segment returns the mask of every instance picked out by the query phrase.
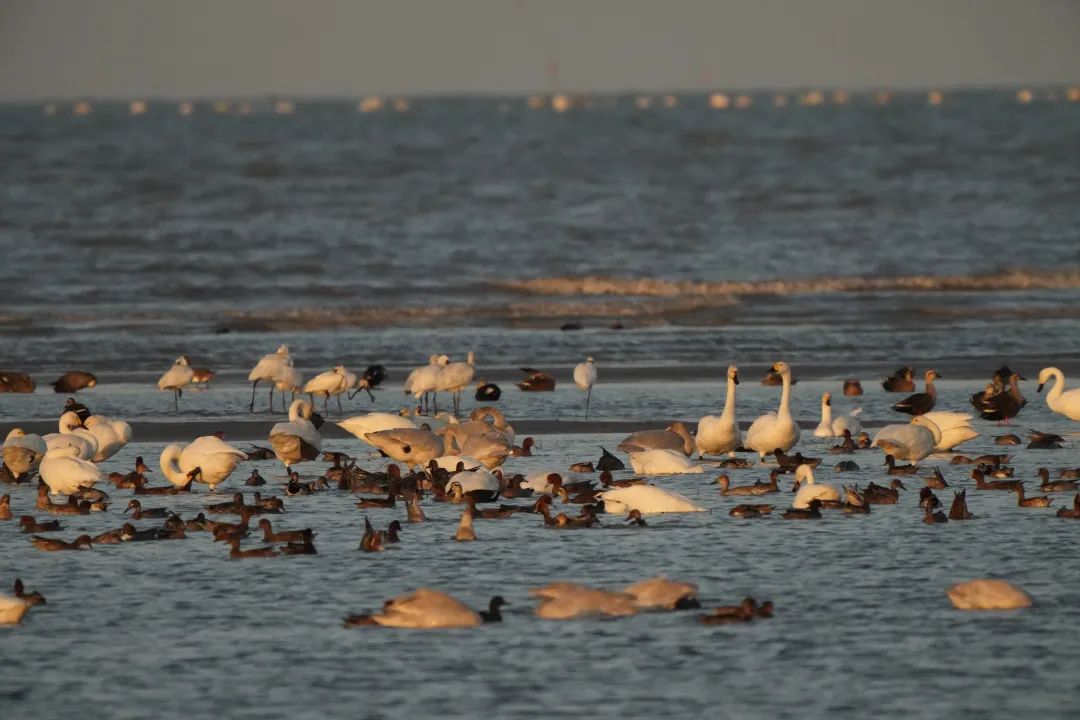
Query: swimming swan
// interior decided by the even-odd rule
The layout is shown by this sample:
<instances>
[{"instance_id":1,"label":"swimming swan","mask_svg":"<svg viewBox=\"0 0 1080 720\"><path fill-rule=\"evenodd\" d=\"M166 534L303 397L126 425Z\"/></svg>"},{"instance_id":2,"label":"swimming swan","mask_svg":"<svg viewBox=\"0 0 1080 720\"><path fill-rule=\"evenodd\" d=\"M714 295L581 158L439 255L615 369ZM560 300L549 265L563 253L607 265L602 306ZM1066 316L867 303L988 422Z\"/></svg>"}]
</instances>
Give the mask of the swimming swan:
<instances>
[{"instance_id":1,"label":"swimming swan","mask_svg":"<svg viewBox=\"0 0 1080 720\"><path fill-rule=\"evenodd\" d=\"M851 413L832 416L831 393L826 392L822 395L821 408L821 420L814 432L814 437L839 437L844 435L844 431L848 430L853 436L858 434L862 429L861 423L856 416L861 412L861 408L855 409Z\"/></svg>"},{"instance_id":2,"label":"swimming swan","mask_svg":"<svg viewBox=\"0 0 1080 720\"><path fill-rule=\"evenodd\" d=\"M972 418L971 414L943 411L935 411L913 418L911 423L928 428L934 436L934 451L947 451L962 443L975 438L979 434L970 424Z\"/></svg>"},{"instance_id":3,"label":"swimming swan","mask_svg":"<svg viewBox=\"0 0 1080 720\"><path fill-rule=\"evenodd\" d=\"M615 488L598 493L596 497L604 501L605 513L626 515L632 510L637 510L642 514L652 514L702 512L706 510L695 504L688 498L682 494L652 485L641 484L623 488Z\"/></svg>"},{"instance_id":4,"label":"swimming swan","mask_svg":"<svg viewBox=\"0 0 1080 720\"><path fill-rule=\"evenodd\" d=\"M800 429L793 419L790 411L791 369L787 362L781 361L774 364L771 371L780 375L782 380L782 393L779 407L777 413L768 413L757 418L746 433L744 444L747 448L758 452L761 458L779 448L786 452L796 445L800 437Z\"/></svg>"},{"instance_id":5,"label":"swimming swan","mask_svg":"<svg viewBox=\"0 0 1080 720\"><path fill-rule=\"evenodd\" d=\"M706 454L715 455L728 453L732 455L743 439L736 417L736 387L739 383L737 366L731 364L727 371L727 395L722 415L706 415L699 420L696 437L697 450L700 458Z\"/></svg>"},{"instance_id":6,"label":"swimming swan","mask_svg":"<svg viewBox=\"0 0 1080 720\"><path fill-rule=\"evenodd\" d=\"M692 464L689 458L680 451L665 449L654 449L630 453L629 458L635 473L646 475L695 474L704 472L703 466Z\"/></svg>"},{"instance_id":7,"label":"swimming swan","mask_svg":"<svg viewBox=\"0 0 1080 720\"><path fill-rule=\"evenodd\" d=\"M1054 384L1046 396L1047 405L1052 411L1075 421L1080 421L1080 388L1075 388L1065 391L1065 376L1059 368L1049 367L1041 370L1038 377L1039 383L1037 392L1041 392L1044 384L1052 380Z\"/></svg>"},{"instance_id":8,"label":"swimming swan","mask_svg":"<svg viewBox=\"0 0 1080 720\"><path fill-rule=\"evenodd\" d=\"M48 450L40 465L39 472L42 480L49 488L52 495L69 495L83 488L89 488L101 479L102 473L97 466L77 456L78 450L72 446Z\"/></svg>"},{"instance_id":9,"label":"swimming swan","mask_svg":"<svg viewBox=\"0 0 1080 720\"><path fill-rule=\"evenodd\" d=\"M872 446L880 447L887 453L892 455L897 459L918 462L933 452L936 440L933 432L929 427L919 424L906 423L888 425L880 429L874 437Z\"/></svg>"},{"instance_id":10,"label":"swimming swan","mask_svg":"<svg viewBox=\"0 0 1080 720\"><path fill-rule=\"evenodd\" d=\"M809 465L802 464L795 470L795 480L801 484L792 505L795 509L805 509L809 507L811 500L830 501L840 501L839 491L830 485L816 484L813 472Z\"/></svg>"},{"instance_id":11,"label":"swimming swan","mask_svg":"<svg viewBox=\"0 0 1080 720\"><path fill-rule=\"evenodd\" d=\"M184 487L189 481L189 474L196 468L201 469L196 480L207 485L211 491L227 479L240 461L246 459L248 455L213 435L198 437L185 447L175 444L168 445L162 452L159 460L161 470L170 483L178 487Z\"/></svg>"}]
</instances>

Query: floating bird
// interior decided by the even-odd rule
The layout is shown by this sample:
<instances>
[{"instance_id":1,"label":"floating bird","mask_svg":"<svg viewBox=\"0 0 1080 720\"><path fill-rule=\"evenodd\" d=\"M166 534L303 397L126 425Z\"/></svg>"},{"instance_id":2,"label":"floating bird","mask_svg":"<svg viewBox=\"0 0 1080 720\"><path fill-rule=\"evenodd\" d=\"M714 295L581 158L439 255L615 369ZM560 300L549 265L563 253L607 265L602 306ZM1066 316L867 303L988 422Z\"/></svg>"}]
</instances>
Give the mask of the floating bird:
<instances>
[{"instance_id":1,"label":"floating bird","mask_svg":"<svg viewBox=\"0 0 1080 720\"><path fill-rule=\"evenodd\" d=\"M76 448L72 447L49 449L41 462L39 471L42 479L53 495L68 495L82 488L89 488L101 479L102 473L95 465L78 457Z\"/></svg>"},{"instance_id":2,"label":"floating bird","mask_svg":"<svg viewBox=\"0 0 1080 720\"><path fill-rule=\"evenodd\" d=\"M288 421L275 424L270 431L269 438L276 457L285 465L287 470L293 465L304 461L315 460L320 456L322 437L310 420L312 413L312 405L306 401L297 399L290 405Z\"/></svg>"},{"instance_id":3,"label":"floating bird","mask_svg":"<svg viewBox=\"0 0 1080 720\"><path fill-rule=\"evenodd\" d=\"M886 392L911 392L915 390L915 384L913 379L914 371L911 367L906 366L899 369L894 373L882 382L882 386Z\"/></svg>"},{"instance_id":4,"label":"floating bird","mask_svg":"<svg viewBox=\"0 0 1080 720\"><path fill-rule=\"evenodd\" d=\"M674 422L663 430L648 430L635 432L623 439L617 448L627 453L639 453L647 450L658 449L663 449L676 451L688 456L692 455L695 447L695 440L683 422Z\"/></svg>"},{"instance_id":5,"label":"floating bird","mask_svg":"<svg viewBox=\"0 0 1080 720\"><path fill-rule=\"evenodd\" d=\"M33 393L36 388L36 383L28 374L20 372L2 372L0 375L0 393Z\"/></svg>"},{"instance_id":6,"label":"floating bird","mask_svg":"<svg viewBox=\"0 0 1080 720\"><path fill-rule=\"evenodd\" d=\"M448 594L426 588L420 588L410 594L397 597L385 602L378 613L348 616L345 620L345 626L379 625L388 627L422 629L471 627L483 625L485 618Z\"/></svg>"},{"instance_id":7,"label":"floating bird","mask_svg":"<svg viewBox=\"0 0 1080 720\"><path fill-rule=\"evenodd\" d=\"M848 414L832 415L831 393L826 392L822 394L821 407L821 420L814 432L814 437L835 437L844 436L845 431L851 434L855 434L861 431L862 427L861 423L856 417L861 411L861 407Z\"/></svg>"},{"instance_id":8,"label":"floating bird","mask_svg":"<svg viewBox=\"0 0 1080 720\"><path fill-rule=\"evenodd\" d=\"M796 509L805 509L810 507L810 503L813 499L824 502L840 502L840 495L836 488L829 485L816 484L813 472L809 465L803 464L798 467L795 472L795 479L798 489L792 507Z\"/></svg>"},{"instance_id":9,"label":"floating bird","mask_svg":"<svg viewBox=\"0 0 1080 720\"><path fill-rule=\"evenodd\" d=\"M522 391L531 392L547 392L554 391L556 386L556 381L553 376L545 372L531 368L521 368L522 372L527 373L527 378L517 383L517 385Z\"/></svg>"},{"instance_id":10,"label":"floating bird","mask_svg":"<svg viewBox=\"0 0 1080 720\"><path fill-rule=\"evenodd\" d=\"M200 470L194 477L196 481L207 485L211 491L226 480L241 460L247 459L248 455L224 441L216 435L200 436L184 447L177 444L169 444L162 452L160 458L160 468L165 476L174 486L183 487L191 481L193 471Z\"/></svg>"},{"instance_id":11,"label":"floating bird","mask_svg":"<svg viewBox=\"0 0 1080 720\"><path fill-rule=\"evenodd\" d=\"M1046 382L1053 382L1053 386L1047 394L1046 399L1047 406L1053 411L1075 421L1080 421L1080 388L1075 388L1065 391L1065 376L1059 368L1049 367L1041 370L1039 374L1039 384L1036 392L1041 392Z\"/></svg>"},{"instance_id":12,"label":"floating bird","mask_svg":"<svg viewBox=\"0 0 1080 720\"><path fill-rule=\"evenodd\" d=\"M1017 373L1012 373L1009 378L1008 389L984 399L976 406L980 413L981 418L987 420L1008 422L1011 418L1017 415L1027 402L1021 394L1019 387L1019 380L1027 380Z\"/></svg>"},{"instance_id":13,"label":"floating bird","mask_svg":"<svg viewBox=\"0 0 1080 720\"><path fill-rule=\"evenodd\" d=\"M777 412L764 414L755 419L746 433L744 441L745 448L758 452L762 459L777 448L786 452L797 444L801 433L791 414L790 405L791 381L791 368L786 362L781 361L774 364L771 371L780 375L782 382L782 391L780 403Z\"/></svg>"},{"instance_id":14,"label":"floating bird","mask_svg":"<svg viewBox=\"0 0 1080 720\"><path fill-rule=\"evenodd\" d=\"M97 378L93 374L79 371L70 371L65 373L53 383L54 392L61 393L73 393L86 388L94 388L97 384Z\"/></svg>"},{"instance_id":15,"label":"floating bird","mask_svg":"<svg viewBox=\"0 0 1080 720\"><path fill-rule=\"evenodd\" d=\"M133 439L133 432L130 424L122 420L114 420L102 415L92 415L84 421L85 428L95 437L98 447L92 459L93 462L101 462L113 456Z\"/></svg>"},{"instance_id":16,"label":"floating bird","mask_svg":"<svg viewBox=\"0 0 1080 720\"><path fill-rule=\"evenodd\" d=\"M734 364L727 368L727 385L725 405L721 415L706 415L699 419L695 441L700 458L706 454L715 455L726 453L733 457L742 440L742 434L736 418L736 387L739 383L738 369Z\"/></svg>"},{"instance_id":17,"label":"floating bird","mask_svg":"<svg viewBox=\"0 0 1080 720\"><path fill-rule=\"evenodd\" d=\"M925 371L925 388L923 393L916 393L893 405L892 410L916 416L932 411L936 403L936 389L933 381L941 377L935 369Z\"/></svg>"}]
</instances>

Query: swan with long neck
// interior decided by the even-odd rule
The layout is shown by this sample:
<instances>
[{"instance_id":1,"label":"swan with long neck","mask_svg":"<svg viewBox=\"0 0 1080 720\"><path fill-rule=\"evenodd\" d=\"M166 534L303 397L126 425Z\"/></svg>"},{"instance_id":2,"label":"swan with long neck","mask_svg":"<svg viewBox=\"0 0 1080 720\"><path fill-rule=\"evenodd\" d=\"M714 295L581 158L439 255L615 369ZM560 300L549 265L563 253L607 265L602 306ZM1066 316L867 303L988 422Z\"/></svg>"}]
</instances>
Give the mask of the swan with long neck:
<instances>
[{"instance_id":1,"label":"swan with long neck","mask_svg":"<svg viewBox=\"0 0 1080 720\"><path fill-rule=\"evenodd\" d=\"M853 435L857 435L862 429L861 423L856 417L861 411L861 407L848 414L842 414L834 416L832 411L831 394L827 392L822 394L821 409L821 420L814 432L814 437L839 437L844 435L844 431L848 430Z\"/></svg>"},{"instance_id":2,"label":"swan with long neck","mask_svg":"<svg viewBox=\"0 0 1080 720\"><path fill-rule=\"evenodd\" d=\"M706 454L715 455L727 453L733 456L742 439L742 434L736 418L736 387L739 383L738 368L732 364L727 370L727 392L724 408L721 415L706 415L699 420L696 437L696 445L700 458Z\"/></svg>"},{"instance_id":3,"label":"swan with long neck","mask_svg":"<svg viewBox=\"0 0 1080 720\"><path fill-rule=\"evenodd\" d=\"M771 370L782 378L782 393L779 407L776 413L768 413L757 418L746 433L744 444L747 448L758 452L761 459L778 448L786 452L797 444L801 434L799 427L792 418L790 407L791 383L791 368L785 361L779 361L773 365Z\"/></svg>"},{"instance_id":4,"label":"swan with long neck","mask_svg":"<svg viewBox=\"0 0 1080 720\"><path fill-rule=\"evenodd\" d=\"M174 485L182 487L190 481L192 471L198 468L199 472L194 479L213 490L227 479L240 461L246 459L247 455L214 435L198 437L185 447L173 444L166 447L160 457L160 466L163 474Z\"/></svg>"},{"instance_id":5,"label":"swan with long neck","mask_svg":"<svg viewBox=\"0 0 1080 720\"><path fill-rule=\"evenodd\" d=\"M830 501L839 501L840 495L837 489L829 485L817 484L812 470L809 465L803 464L796 467L795 480L798 484L798 490L792 506L797 509L809 508L811 500Z\"/></svg>"},{"instance_id":6,"label":"swan with long neck","mask_svg":"<svg viewBox=\"0 0 1080 720\"><path fill-rule=\"evenodd\" d=\"M1048 392L1046 398L1047 405L1052 411L1075 421L1080 421L1080 387L1065 391L1065 377L1063 372L1055 367L1050 367L1040 370L1037 392L1041 392L1046 382L1053 382L1053 386Z\"/></svg>"}]
</instances>

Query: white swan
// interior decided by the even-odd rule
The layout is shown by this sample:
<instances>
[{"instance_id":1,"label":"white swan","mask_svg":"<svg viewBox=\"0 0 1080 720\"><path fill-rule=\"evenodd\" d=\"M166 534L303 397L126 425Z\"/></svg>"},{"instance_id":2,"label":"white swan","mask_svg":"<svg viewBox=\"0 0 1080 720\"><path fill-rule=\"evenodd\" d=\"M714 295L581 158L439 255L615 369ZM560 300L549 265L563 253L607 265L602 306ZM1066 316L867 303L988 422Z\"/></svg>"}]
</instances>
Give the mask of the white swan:
<instances>
[{"instance_id":1,"label":"white swan","mask_svg":"<svg viewBox=\"0 0 1080 720\"><path fill-rule=\"evenodd\" d=\"M169 482L178 487L182 487L189 482L188 474L197 467L201 470L195 481L208 485L211 491L225 481L240 461L247 458L246 454L213 435L198 437L185 447L173 443L164 449L160 457L160 468Z\"/></svg>"},{"instance_id":2,"label":"white swan","mask_svg":"<svg viewBox=\"0 0 1080 720\"><path fill-rule=\"evenodd\" d=\"M1063 372L1055 367L1049 367L1041 370L1038 377L1039 385L1036 392L1041 392L1045 383L1051 381L1055 383L1046 396L1047 405L1052 411L1075 421L1080 421L1080 387L1065 391L1065 378Z\"/></svg>"},{"instance_id":3,"label":"white swan","mask_svg":"<svg viewBox=\"0 0 1080 720\"><path fill-rule=\"evenodd\" d=\"M793 508L802 509L808 508L811 500L816 499L826 501L839 501L840 497L839 491L830 485L816 484L813 472L809 465L803 464L796 467L795 480L801 484L793 502Z\"/></svg>"},{"instance_id":4,"label":"white swan","mask_svg":"<svg viewBox=\"0 0 1080 720\"><path fill-rule=\"evenodd\" d=\"M132 440L133 434L130 424L121 420L113 420L103 415L91 415L84 423L86 428L97 440L98 448L92 459L95 462L101 462L111 457Z\"/></svg>"},{"instance_id":5,"label":"white swan","mask_svg":"<svg viewBox=\"0 0 1080 720\"><path fill-rule=\"evenodd\" d=\"M696 600L698 592L697 584L674 581L662 575L656 577L637 582L624 588L622 592L633 597L636 606L642 609L674 609L681 606L685 603Z\"/></svg>"},{"instance_id":6,"label":"white swan","mask_svg":"<svg viewBox=\"0 0 1080 720\"><path fill-rule=\"evenodd\" d=\"M512 451L512 442L508 441L505 434L484 421L469 421L461 424L447 426L443 436L446 454L458 454L465 455L478 459L487 469L493 469L503 464Z\"/></svg>"},{"instance_id":7,"label":"white swan","mask_svg":"<svg viewBox=\"0 0 1080 720\"><path fill-rule=\"evenodd\" d=\"M379 432L383 430L403 428L417 428L418 424L411 419L394 413L374 412L351 417L336 423L339 427L353 435L366 444L370 444L365 436L369 433Z\"/></svg>"},{"instance_id":8,"label":"white swan","mask_svg":"<svg viewBox=\"0 0 1080 720\"><path fill-rule=\"evenodd\" d=\"M380 612L366 617L365 620L375 624L390 627L423 629L471 627L481 625L483 621L480 615L450 595L435 590L420 588L411 594L398 597L385 602Z\"/></svg>"},{"instance_id":9,"label":"white swan","mask_svg":"<svg viewBox=\"0 0 1080 720\"><path fill-rule=\"evenodd\" d=\"M84 460L91 460L97 452L98 448L96 437L83 427L78 415L72 411L67 411L61 415L58 424L59 431L44 436L48 451L71 446L77 449L77 457Z\"/></svg>"},{"instance_id":10,"label":"white swan","mask_svg":"<svg viewBox=\"0 0 1080 720\"><path fill-rule=\"evenodd\" d=\"M598 375L594 362L594 358L589 356L584 363L580 363L574 367L573 377L575 384L578 388L587 392L585 411L585 418L587 421L589 414L589 409L591 398L591 389L596 384Z\"/></svg>"},{"instance_id":11,"label":"white swan","mask_svg":"<svg viewBox=\"0 0 1080 720\"><path fill-rule=\"evenodd\" d=\"M260 381L266 381L271 385L269 396L271 412L273 408L273 392L276 379L283 368L288 367L293 367L293 361L289 353L289 348L282 343L275 352L263 356L249 374L248 380L252 382L252 396L249 410L254 413L254 405L256 388Z\"/></svg>"},{"instance_id":12,"label":"white swan","mask_svg":"<svg viewBox=\"0 0 1080 720\"><path fill-rule=\"evenodd\" d=\"M471 471L467 470L453 475L450 480L448 486L454 483L459 483L465 493L473 491L484 491L495 492L499 491L501 487L498 479L493 475L485 470L481 470Z\"/></svg>"},{"instance_id":13,"label":"white swan","mask_svg":"<svg viewBox=\"0 0 1080 720\"><path fill-rule=\"evenodd\" d=\"M445 454L443 440L429 430L418 428L395 428L365 434L365 440L392 459L411 465L425 465L432 460Z\"/></svg>"},{"instance_id":14,"label":"white swan","mask_svg":"<svg viewBox=\"0 0 1080 720\"><path fill-rule=\"evenodd\" d=\"M554 487L551 482L551 476L556 475L561 479L562 483L567 484L584 481L586 477L578 473L547 467L529 473L520 485L524 489L530 489L537 493L554 493Z\"/></svg>"},{"instance_id":15,"label":"white swan","mask_svg":"<svg viewBox=\"0 0 1080 720\"><path fill-rule=\"evenodd\" d=\"M48 450L47 444L42 437L36 434L28 434L20 428L13 428L8 434L4 442L2 451L3 461L15 475L21 475L38 467L41 461Z\"/></svg>"},{"instance_id":16,"label":"white swan","mask_svg":"<svg viewBox=\"0 0 1080 720\"><path fill-rule=\"evenodd\" d=\"M411 419L415 423L417 427L424 427L438 434L442 434L448 425L455 424L459 424L459 420L450 413L443 412L432 415L425 415L416 408L403 408L399 413L400 416Z\"/></svg>"},{"instance_id":17,"label":"white swan","mask_svg":"<svg viewBox=\"0 0 1080 720\"><path fill-rule=\"evenodd\" d=\"M289 411L289 421L275 424L270 431L269 438L277 458L283 462L287 468L304 461L318 459L321 448L321 436L309 419L312 413L312 405L306 401L299 399L291 403Z\"/></svg>"},{"instance_id":18,"label":"white swan","mask_svg":"<svg viewBox=\"0 0 1080 720\"><path fill-rule=\"evenodd\" d=\"M947 451L962 443L975 438L979 434L970 424L972 418L971 414L943 411L937 411L918 416L912 419L911 423L925 427L930 430L934 437L934 451Z\"/></svg>"},{"instance_id":19,"label":"white swan","mask_svg":"<svg viewBox=\"0 0 1080 720\"><path fill-rule=\"evenodd\" d=\"M921 424L904 423L887 425L879 430L874 437L872 446L880 447L887 453L892 455L897 459L918 462L932 453L935 445L935 437L932 430Z\"/></svg>"},{"instance_id":20,"label":"white swan","mask_svg":"<svg viewBox=\"0 0 1080 720\"><path fill-rule=\"evenodd\" d=\"M700 458L706 454L715 455L726 453L733 455L743 437L736 418L736 387L739 383L737 366L731 364L727 371L727 394L724 408L721 415L706 415L699 420L696 437L696 444Z\"/></svg>"},{"instance_id":21,"label":"white swan","mask_svg":"<svg viewBox=\"0 0 1080 720\"><path fill-rule=\"evenodd\" d=\"M329 397L333 395L337 397L340 412L341 408L340 395L349 388L347 372L344 366L339 365L328 371L320 373L309 380L304 386L302 392L314 396L320 396L324 398L324 412L326 411ZM355 382L355 375L352 381Z\"/></svg>"},{"instance_id":22,"label":"white swan","mask_svg":"<svg viewBox=\"0 0 1080 720\"><path fill-rule=\"evenodd\" d=\"M779 361L772 366L771 372L781 375L782 383L782 395L777 413L767 413L755 419L745 435L744 446L758 452L761 459L778 448L786 452L796 445L800 437L800 429L793 419L790 410L791 378L791 368L785 361Z\"/></svg>"},{"instance_id":23,"label":"white swan","mask_svg":"<svg viewBox=\"0 0 1080 720\"><path fill-rule=\"evenodd\" d=\"M480 421L486 423L501 433L509 443L513 444L515 439L515 430L507 421L505 416L499 409L489 406L483 406L474 409L470 415L470 421Z\"/></svg>"},{"instance_id":24,"label":"white swan","mask_svg":"<svg viewBox=\"0 0 1080 720\"><path fill-rule=\"evenodd\" d=\"M38 470L42 480L49 488L52 495L69 495L83 488L89 488L101 479L101 472L97 466L77 456L78 451L74 446L48 450Z\"/></svg>"},{"instance_id":25,"label":"white swan","mask_svg":"<svg viewBox=\"0 0 1080 720\"><path fill-rule=\"evenodd\" d=\"M175 363L158 379L158 386L160 390L172 390L174 394L174 409L178 410L178 401L182 395L182 389L193 381L194 371L189 365L188 357L182 355L176 359Z\"/></svg>"},{"instance_id":26,"label":"white swan","mask_svg":"<svg viewBox=\"0 0 1080 720\"><path fill-rule=\"evenodd\" d=\"M693 464L687 457L680 452L667 449L655 449L628 454L634 473L645 475L692 474L705 472L702 466Z\"/></svg>"},{"instance_id":27,"label":"white swan","mask_svg":"<svg viewBox=\"0 0 1080 720\"><path fill-rule=\"evenodd\" d=\"M448 392L452 394L453 407L455 415L460 409L460 399L462 391L470 384L475 373L475 353L471 350L467 356L467 361L446 364L439 371L435 381L436 399L438 392Z\"/></svg>"},{"instance_id":28,"label":"white swan","mask_svg":"<svg viewBox=\"0 0 1080 720\"><path fill-rule=\"evenodd\" d=\"M697 505L684 495L653 485L637 484L629 487L607 490L597 495L604 503L605 512L613 514L628 514L632 509L644 514L704 512L705 509Z\"/></svg>"},{"instance_id":29,"label":"white swan","mask_svg":"<svg viewBox=\"0 0 1080 720\"><path fill-rule=\"evenodd\" d=\"M535 611L536 616L547 619L569 619L592 615L626 616L634 614L639 610L634 597L626 593L607 591L575 583L555 582L541 588L530 590L531 594L541 599Z\"/></svg>"},{"instance_id":30,"label":"white swan","mask_svg":"<svg viewBox=\"0 0 1080 720\"><path fill-rule=\"evenodd\" d=\"M861 407L849 413L832 416L831 393L826 392L822 394L821 409L821 420L814 432L814 437L836 437L843 436L844 430L848 430L854 437L862 430L861 422L856 417L861 411Z\"/></svg>"},{"instance_id":31,"label":"white swan","mask_svg":"<svg viewBox=\"0 0 1080 720\"><path fill-rule=\"evenodd\" d=\"M662 430L645 430L632 433L619 443L618 449L629 454L652 449L668 449L682 452L686 456L692 455L695 447L695 440L684 423L680 422L675 422Z\"/></svg>"}]
</instances>

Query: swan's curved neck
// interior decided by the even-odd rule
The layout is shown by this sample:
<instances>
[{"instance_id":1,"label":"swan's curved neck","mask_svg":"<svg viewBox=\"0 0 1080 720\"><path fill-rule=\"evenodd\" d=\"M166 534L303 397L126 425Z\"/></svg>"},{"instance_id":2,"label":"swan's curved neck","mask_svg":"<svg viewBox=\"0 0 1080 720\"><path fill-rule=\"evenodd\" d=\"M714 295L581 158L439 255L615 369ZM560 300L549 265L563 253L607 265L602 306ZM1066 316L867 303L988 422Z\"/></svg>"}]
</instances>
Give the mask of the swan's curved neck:
<instances>
[{"instance_id":1,"label":"swan's curved neck","mask_svg":"<svg viewBox=\"0 0 1080 720\"><path fill-rule=\"evenodd\" d=\"M782 376L782 392L780 404L777 415L780 418L791 419L790 406L791 380L789 372L785 372Z\"/></svg>"},{"instance_id":2,"label":"swan's curved neck","mask_svg":"<svg viewBox=\"0 0 1080 720\"><path fill-rule=\"evenodd\" d=\"M181 449L177 446L173 445L166 448L162 453L160 460L160 468L162 472L172 484L181 486L187 483L187 476L182 471L179 466L179 460L181 453Z\"/></svg>"},{"instance_id":3,"label":"swan's curved neck","mask_svg":"<svg viewBox=\"0 0 1080 720\"><path fill-rule=\"evenodd\" d=\"M1065 381L1063 372L1056 368L1052 368L1051 374L1054 385L1048 392L1046 398L1047 404L1052 408L1059 397L1063 394Z\"/></svg>"},{"instance_id":4,"label":"swan's curved neck","mask_svg":"<svg viewBox=\"0 0 1080 720\"><path fill-rule=\"evenodd\" d=\"M731 418L735 416L736 392L736 385L733 378L729 377L727 381L727 388L726 399L722 417Z\"/></svg>"},{"instance_id":5,"label":"swan's curved neck","mask_svg":"<svg viewBox=\"0 0 1080 720\"><path fill-rule=\"evenodd\" d=\"M832 419L832 415L831 404L826 402L822 402L821 409L821 420L822 424L831 424Z\"/></svg>"}]
</instances>

